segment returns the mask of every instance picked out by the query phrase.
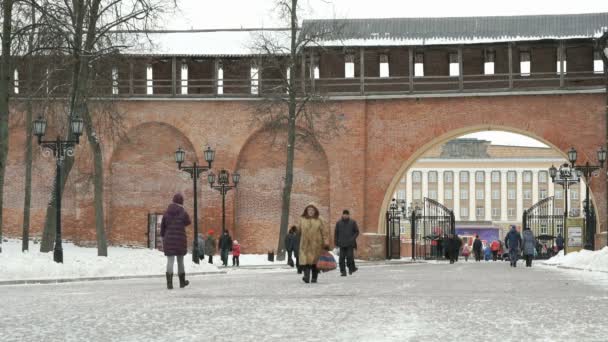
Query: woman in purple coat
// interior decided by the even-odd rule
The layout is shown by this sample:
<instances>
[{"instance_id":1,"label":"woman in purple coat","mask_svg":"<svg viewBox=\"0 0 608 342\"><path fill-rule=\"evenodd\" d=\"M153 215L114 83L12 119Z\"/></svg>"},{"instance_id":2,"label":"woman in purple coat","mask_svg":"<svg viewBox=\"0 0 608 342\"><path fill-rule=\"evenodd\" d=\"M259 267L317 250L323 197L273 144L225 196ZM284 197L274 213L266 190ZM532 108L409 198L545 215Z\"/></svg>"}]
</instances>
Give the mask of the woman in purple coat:
<instances>
[{"instance_id":1,"label":"woman in purple coat","mask_svg":"<svg viewBox=\"0 0 608 342\"><path fill-rule=\"evenodd\" d=\"M190 283L185 279L184 256L187 252L187 243L185 227L191 224L190 218L183 206L183 196L179 193L174 195L173 202L168 207L162 218L161 227L161 236L163 239L163 246L164 252L167 257L167 261L166 276L168 289L173 289L172 279L173 275L173 267L175 260L177 256L179 282L182 289Z\"/></svg>"}]
</instances>

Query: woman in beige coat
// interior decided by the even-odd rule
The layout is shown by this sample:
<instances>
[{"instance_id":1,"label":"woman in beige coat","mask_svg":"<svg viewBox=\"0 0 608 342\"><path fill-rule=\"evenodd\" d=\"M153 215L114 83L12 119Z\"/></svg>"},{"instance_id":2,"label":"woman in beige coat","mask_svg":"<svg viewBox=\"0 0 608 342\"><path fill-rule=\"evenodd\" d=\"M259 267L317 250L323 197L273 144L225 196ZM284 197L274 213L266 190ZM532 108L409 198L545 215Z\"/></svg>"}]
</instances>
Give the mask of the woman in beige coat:
<instances>
[{"instance_id":1,"label":"woman in beige coat","mask_svg":"<svg viewBox=\"0 0 608 342\"><path fill-rule=\"evenodd\" d=\"M304 273L303 281L307 283L311 282L316 284L317 278L319 272L316 267L316 264L322 252L325 241L324 230L324 223L319 217L319 211L314 204L309 204L305 209L302 215L298 229L298 233L300 236L299 261ZM312 281L310 277L312 272Z\"/></svg>"}]
</instances>

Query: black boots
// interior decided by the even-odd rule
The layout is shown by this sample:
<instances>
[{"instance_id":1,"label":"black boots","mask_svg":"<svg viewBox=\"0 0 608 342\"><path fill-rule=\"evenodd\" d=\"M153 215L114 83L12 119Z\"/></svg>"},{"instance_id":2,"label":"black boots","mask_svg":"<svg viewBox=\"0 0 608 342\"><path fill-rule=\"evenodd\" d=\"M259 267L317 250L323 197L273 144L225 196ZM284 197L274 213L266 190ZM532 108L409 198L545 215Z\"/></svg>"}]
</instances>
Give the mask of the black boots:
<instances>
[{"instance_id":1,"label":"black boots","mask_svg":"<svg viewBox=\"0 0 608 342\"><path fill-rule=\"evenodd\" d=\"M184 273L177 275L179 276L180 288L183 288L189 285L189 281L185 279L185 273Z\"/></svg>"},{"instance_id":2,"label":"black boots","mask_svg":"<svg viewBox=\"0 0 608 342\"><path fill-rule=\"evenodd\" d=\"M172 273L166 273L167 288L169 289L173 289L172 279L173 275Z\"/></svg>"},{"instance_id":3,"label":"black boots","mask_svg":"<svg viewBox=\"0 0 608 342\"><path fill-rule=\"evenodd\" d=\"M317 283L317 279L319 272L316 268L316 267L313 266L312 271L312 278L311 282L313 283Z\"/></svg>"},{"instance_id":4,"label":"black boots","mask_svg":"<svg viewBox=\"0 0 608 342\"><path fill-rule=\"evenodd\" d=\"M302 279L305 283L309 283L310 282L310 278L311 268L308 266L303 266L303 271L304 275Z\"/></svg>"}]
</instances>

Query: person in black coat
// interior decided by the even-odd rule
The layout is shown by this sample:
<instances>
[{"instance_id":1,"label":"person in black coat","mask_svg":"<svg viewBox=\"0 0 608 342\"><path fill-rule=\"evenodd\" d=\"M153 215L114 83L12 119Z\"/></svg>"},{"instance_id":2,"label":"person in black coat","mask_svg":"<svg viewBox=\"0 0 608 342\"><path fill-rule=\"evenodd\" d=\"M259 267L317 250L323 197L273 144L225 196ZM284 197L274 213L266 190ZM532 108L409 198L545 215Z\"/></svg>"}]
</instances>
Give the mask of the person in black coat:
<instances>
[{"instance_id":1,"label":"person in black coat","mask_svg":"<svg viewBox=\"0 0 608 342\"><path fill-rule=\"evenodd\" d=\"M556 245L558 249L558 252L564 249L564 239L561 234L558 234L557 238L556 239Z\"/></svg>"},{"instance_id":2,"label":"person in black coat","mask_svg":"<svg viewBox=\"0 0 608 342\"><path fill-rule=\"evenodd\" d=\"M297 266L298 274L302 273L299 263L299 238L296 226L292 226L289 231L285 238L285 247L288 254L288 262L287 260L288 265L292 267ZM295 266L293 260L292 255L295 257Z\"/></svg>"},{"instance_id":3,"label":"person in black coat","mask_svg":"<svg viewBox=\"0 0 608 342\"><path fill-rule=\"evenodd\" d=\"M356 247L356 240L359 234L358 226L356 221L350 218L350 214L348 210L343 210L342 218L336 224L334 238L335 245L340 248L339 264L341 276L346 276L346 266L347 266L351 275L357 271L354 259L354 250Z\"/></svg>"},{"instance_id":4,"label":"person in black coat","mask_svg":"<svg viewBox=\"0 0 608 342\"><path fill-rule=\"evenodd\" d=\"M218 246L220 250L221 256L222 261L224 266L228 266L228 255L232 248L232 239L227 230L225 230L219 240Z\"/></svg>"},{"instance_id":5,"label":"person in black coat","mask_svg":"<svg viewBox=\"0 0 608 342\"><path fill-rule=\"evenodd\" d=\"M459 239L456 235L452 234L449 234L447 244L447 251L448 257L450 261L450 264L453 264L456 260L459 253L460 244L461 244Z\"/></svg>"},{"instance_id":6,"label":"person in black coat","mask_svg":"<svg viewBox=\"0 0 608 342\"><path fill-rule=\"evenodd\" d=\"M476 262L480 262L482 257L482 253L483 245L481 240L480 240L478 235L476 235L473 245L473 251L475 256L475 260Z\"/></svg>"}]
</instances>

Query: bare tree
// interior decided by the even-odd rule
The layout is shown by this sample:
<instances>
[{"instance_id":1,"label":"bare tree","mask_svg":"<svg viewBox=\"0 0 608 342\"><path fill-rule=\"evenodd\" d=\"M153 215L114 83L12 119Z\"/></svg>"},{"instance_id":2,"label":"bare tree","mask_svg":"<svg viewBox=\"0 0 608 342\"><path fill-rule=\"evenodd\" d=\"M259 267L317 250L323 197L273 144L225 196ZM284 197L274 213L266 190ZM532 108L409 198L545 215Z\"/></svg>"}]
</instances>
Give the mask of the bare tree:
<instances>
[{"instance_id":1,"label":"bare tree","mask_svg":"<svg viewBox=\"0 0 608 342\"><path fill-rule=\"evenodd\" d=\"M306 72L301 62L306 56L306 48L314 46L328 34L335 33L340 29L337 25L327 25L331 29L300 32L299 17L300 8L297 0L277 0L277 9L280 15L288 24L287 39L275 33L262 33L256 40L254 49L261 57L261 71L279 76L280 81L263 88L262 95L265 100L255 104L255 124L263 127L273 135L287 133L285 164L285 172L281 202L281 216L277 252L279 260L284 259L284 239L287 234L294 177L294 165L297 143L304 143L315 143L333 134L337 134L340 129L335 110L327 99L306 85L304 80ZM298 79L298 68L302 76ZM314 72L311 66L309 73Z\"/></svg>"},{"instance_id":2,"label":"bare tree","mask_svg":"<svg viewBox=\"0 0 608 342\"><path fill-rule=\"evenodd\" d=\"M105 234L103 200L103 160L101 143L91 110L89 98L96 95L92 82L95 78L94 63L114 53L119 49L126 46L130 31L147 30L167 8L175 5L174 0L75 0L71 1L60 1L44 8L45 1L36 1L38 10L43 11L50 19L53 28L64 35L63 47L72 62L71 71L70 92L68 98L68 111L70 117L83 117L87 139L93 155L94 173L94 194L95 222L97 237L98 255L107 257L107 242ZM48 206L44 231L40 251L47 252L52 250L55 231L55 211L57 198L53 198ZM65 159L59 192L61 197L68 176L74 164L73 156Z\"/></svg>"}]
</instances>

